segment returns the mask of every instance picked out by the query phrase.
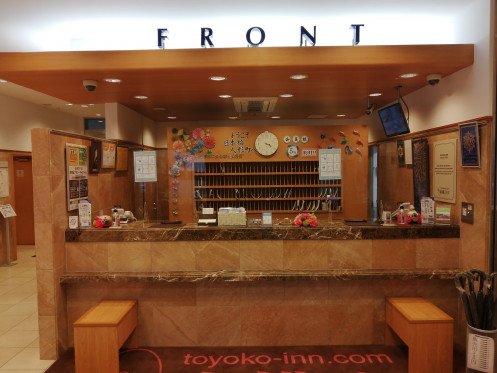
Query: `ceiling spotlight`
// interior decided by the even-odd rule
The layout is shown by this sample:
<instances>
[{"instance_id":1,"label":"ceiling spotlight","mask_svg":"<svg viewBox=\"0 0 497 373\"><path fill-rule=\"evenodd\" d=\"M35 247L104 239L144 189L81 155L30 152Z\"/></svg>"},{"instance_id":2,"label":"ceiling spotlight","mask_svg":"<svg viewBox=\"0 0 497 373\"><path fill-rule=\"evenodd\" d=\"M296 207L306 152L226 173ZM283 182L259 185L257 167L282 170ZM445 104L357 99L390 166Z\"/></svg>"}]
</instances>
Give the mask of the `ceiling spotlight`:
<instances>
[{"instance_id":1,"label":"ceiling spotlight","mask_svg":"<svg viewBox=\"0 0 497 373\"><path fill-rule=\"evenodd\" d=\"M282 117L278 116L271 116L271 119L279 119Z\"/></svg>"},{"instance_id":2,"label":"ceiling spotlight","mask_svg":"<svg viewBox=\"0 0 497 373\"><path fill-rule=\"evenodd\" d=\"M135 99L143 100L148 99L148 96L140 95L134 96Z\"/></svg>"},{"instance_id":3,"label":"ceiling spotlight","mask_svg":"<svg viewBox=\"0 0 497 373\"><path fill-rule=\"evenodd\" d=\"M120 83L122 82L121 79L115 78L108 78L103 80L106 82L111 83Z\"/></svg>"},{"instance_id":4,"label":"ceiling spotlight","mask_svg":"<svg viewBox=\"0 0 497 373\"><path fill-rule=\"evenodd\" d=\"M0 78L0 83L8 83L8 81L1 79Z\"/></svg>"},{"instance_id":5,"label":"ceiling spotlight","mask_svg":"<svg viewBox=\"0 0 497 373\"><path fill-rule=\"evenodd\" d=\"M226 77L222 76L210 76L209 79L215 81L222 81L226 80Z\"/></svg>"},{"instance_id":6,"label":"ceiling spotlight","mask_svg":"<svg viewBox=\"0 0 497 373\"><path fill-rule=\"evenodd\" d=\"M371 93L367 96L372 97L377 97L382 96L382 93L378 92L376 93Z\"/></svg>"},{"instance_id":7,"label":"ceiling spotlight","mask_svg":"<svg viewBox=\"0 0 497 373\"><path fill-rule=\"evenodd\" d=\"M416 73L404 73L406 74L401 74L400 77L401 78L407 79L416 77L417 76L419 75Z\"/></svg>"},{"instance_id":8,"label":"ceiling spotlight","mask_svg":"<svg viewBox=\"0 0 497 373\"><path fill-rule=\"evenodd\" d=\"M228 118L228 119L233 120L235 120L239 118L236 116L231 116L229 117Z\"/></svg>"},{"instance_id":9,"label":"ceiling spotlight","mask_svg":"<svg viewBox=\"0 0 497 373\"><path fill-rule=\"evenodd\" d=\"M283 98L290 98L294 96L293 94L281 94L280 97Z\"/></svg>"},{"instance_id":10,"label":"ceiling spotlight","mask_svg":"<svg viewBox=\"0 0 497 373\"><path fill-rule=\"evenodd\" d=\"M302 74L298 74L290 76L290 79L296 80L300 80L305 79L309 76Z\"/></svg>"},{"instance_id":11,"label":"ceiling spotlight","mask_svg":"<svg viewBox=\"0 0 497 373\"><path fill-rule=\"evenodd\" d=\"M169 117L168 118L168 119L173 120L177 118L178 117L171 116Z\"/></svg>"},{"instance_id":12,"label":"ceiling spotlight","mask_svg":"<svg viewBox=\"0 0 497 373\"><path fill-rule=\"evenodd\" d=\"M338 114L335 116L340 117L346 117L346 115L344 114Z\"/></svg>"},{"instance_id":13,"label":"ceiling spotlight","mask_svg":"<svg viewBox=\"0 0 497 373\"><path fill-rule=\"evenodd\" d=\"M219 98L223 98L228 99L226 98L231 98L232 96L227 94L223 94L218 96Z\"/></svg>"}]
</instances>

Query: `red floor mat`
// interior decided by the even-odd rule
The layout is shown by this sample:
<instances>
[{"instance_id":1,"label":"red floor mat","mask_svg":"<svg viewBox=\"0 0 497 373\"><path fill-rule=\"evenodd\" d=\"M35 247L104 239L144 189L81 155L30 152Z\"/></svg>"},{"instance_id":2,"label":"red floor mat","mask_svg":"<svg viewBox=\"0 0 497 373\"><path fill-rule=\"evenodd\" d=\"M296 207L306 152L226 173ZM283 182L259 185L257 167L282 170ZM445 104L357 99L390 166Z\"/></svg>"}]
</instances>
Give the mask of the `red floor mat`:
<instances>
[{"instance_id":1,"label":"red floor mat","mask_svg":"<svg viewBox=\"0 0 497 373\"><path fill-rule=\"evenodd\" d=\"M405 347L385 346L368 346L315 346L293 347L183 347L164 348L160 347L146 348L128 351L121 351L120 362L120 372L137 373L407 373L407 351ZM73 351L69 351L54 364L46 373L74 373L74 356ZM90 372L94 373L108 373L106 372Z\"/></svg>"}]
</instances>

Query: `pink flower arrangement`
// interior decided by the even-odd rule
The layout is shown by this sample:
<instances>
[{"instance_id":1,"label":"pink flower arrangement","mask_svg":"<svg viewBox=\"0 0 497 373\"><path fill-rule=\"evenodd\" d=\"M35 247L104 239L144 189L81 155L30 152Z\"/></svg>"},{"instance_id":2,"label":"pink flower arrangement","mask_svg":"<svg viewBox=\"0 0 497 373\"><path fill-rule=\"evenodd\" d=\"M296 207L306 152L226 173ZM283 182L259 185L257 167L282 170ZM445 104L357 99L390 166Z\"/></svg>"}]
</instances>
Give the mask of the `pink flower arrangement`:
<instances>
[{"instance_id":1,"label":"pink flower arrangement","mask_svg":"<svg viewBox=\"0 0 497 373\"><path fill-rule=\"evenodd\" d=\"M317 220L316 216L312 213L301 213L295 217L294 222L297 226L310 226L314 227L317 226Z\"/></svg>"}]
</instances>

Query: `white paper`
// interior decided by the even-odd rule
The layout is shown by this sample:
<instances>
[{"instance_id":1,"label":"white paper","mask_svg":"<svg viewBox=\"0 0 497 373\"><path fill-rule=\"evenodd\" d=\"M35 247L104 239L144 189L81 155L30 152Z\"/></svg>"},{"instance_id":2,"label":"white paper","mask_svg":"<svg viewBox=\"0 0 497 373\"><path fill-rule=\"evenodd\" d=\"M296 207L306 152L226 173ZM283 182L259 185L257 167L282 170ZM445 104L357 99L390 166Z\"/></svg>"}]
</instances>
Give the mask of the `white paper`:
<instances>
[{"instance_id":1,"label":"white paper","mask_svg":"<svg viewBox=\"0 0 497 373\"><path fill-rule=\"evenodd\" d=\"M0 197L9 197L9 179L8 168L0 168Z\"/></svg>"},{"instance_id":2,"label":"white paper","mask_svg":"<svg viewBox=\"0 0 497 373\"><path fill-rule=\"evenodd\" d=\"M479 372L488 373L492 373L494 365L494 341L492 338L468 332L467 349L467 368L475 370Z\"/></svg>"},{"instance_id":3,"label":"white paper","mask_svg":"<svg viewBox=\"0 0 497 373\"><path fill-rule=\"evenodd\" d=\"M10 204L5 204L7 205L0 205L0 213L4 218L8 218L17 216L15 212Z\"/></svg>"}]
</instances>

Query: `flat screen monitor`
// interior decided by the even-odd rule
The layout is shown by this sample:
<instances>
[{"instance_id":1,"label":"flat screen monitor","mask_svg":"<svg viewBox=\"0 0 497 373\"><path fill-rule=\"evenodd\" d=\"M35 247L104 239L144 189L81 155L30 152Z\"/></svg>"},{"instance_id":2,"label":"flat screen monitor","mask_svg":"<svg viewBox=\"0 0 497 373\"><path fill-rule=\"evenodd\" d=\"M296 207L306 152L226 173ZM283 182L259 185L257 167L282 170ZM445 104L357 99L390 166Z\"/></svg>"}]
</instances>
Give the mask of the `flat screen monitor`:
<instances>
[{"instance_id":1,"label":"flat screen monitor","mask_svg":"<svg viewBox=\"0 0 497 373\"><path fill-rule=\"evenodd\" d=\"M393 136L408 133L410 132L402 107L400 103L396 103L382 109L378 110L378 113L384 129L386 136Z\"/></svg>"}]
</instances>

